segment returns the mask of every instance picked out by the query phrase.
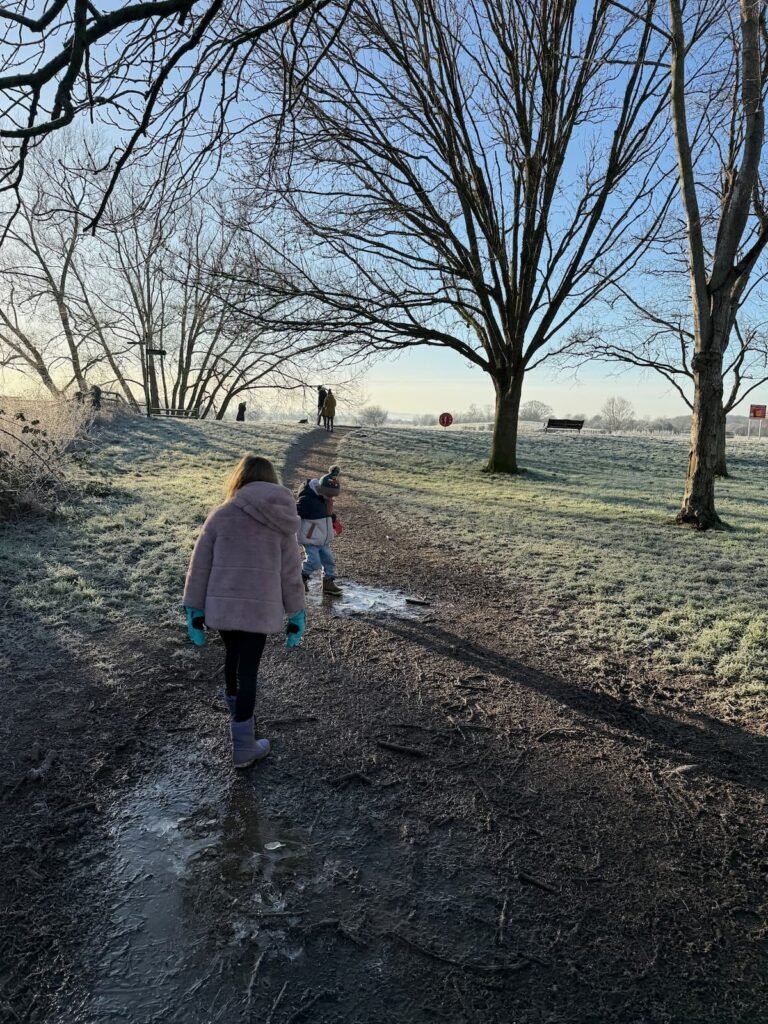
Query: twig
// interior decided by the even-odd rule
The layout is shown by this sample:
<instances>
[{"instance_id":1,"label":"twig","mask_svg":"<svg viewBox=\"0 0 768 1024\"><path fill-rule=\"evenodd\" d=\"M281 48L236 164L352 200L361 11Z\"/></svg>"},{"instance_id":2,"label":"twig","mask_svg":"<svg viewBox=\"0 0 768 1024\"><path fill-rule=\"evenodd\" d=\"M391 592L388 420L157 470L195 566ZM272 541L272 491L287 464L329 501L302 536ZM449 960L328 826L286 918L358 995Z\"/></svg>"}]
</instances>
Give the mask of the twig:
<instances>
[{"instance_id":1,"label":"twig","mask_svg":"<svg viewBox=\"0 0 768 1024\"><path fill-rule=\"evenodd\" d=\"M338 994L336 990L328 989L323 989L310 999L305 1002L286 1020L286 1024L293 1024L297 1019L318 1002L321 998L336 998Z\"/></svg>"},{"instance_id":2,"label":"twig","mask_svg":"<svg viewBox=\"0 0 768 1024\"><path fill-rule=\"evenodd\" d=\"M360 771L352 771L347 773L330 780L329 780L332 785L342 785L349 782L358 781L368 786L374 785L372 779Z\"/></svg>"},{"instance_id":3,"label":"twig","mask_svg":"<svg viewBox=\"0 0 768 1024\"><path fill-rule=\"evenodd\" d=\"M535 741L540 742L545 739L556 738L567 738L576 737L584 735L584 730L567 729L560 727L553 727L534 737Z\"/></svg>"},{"instance_id":4,"label":"twig","mask_svg":"<svg viewBox=\"0 0 768 1024\"><path fill-rule=\"evenodd\" d=\"M317 722L317 716L296 716L298 717L285 718L281 719L265 720L265 724L273 727L278 726L310 722Z\"/></svg>"},{"instance_id":5,"label":"twig","mask_svg":"<svg viewBox=\"0 0 768 1024\"><path fill-rule=\"evenodd\" d=\"M307 911L295 910L285 910L283 911L265 911L256 914L260 919L267 918L300 917L304 915Z\"/></svg>"},{"instance_id":6,"label":"twig","mask_svg":"<svg viewBox=\"0 0 768 1024\"><path fill-rule=\"evenodd\" d=\"M418 606L429 607L431 606L431 602L427 600L422 599L413 597L406 597L405 602L406 604Z\"/></svg>"},{"instance_id":7,"label":"twig","mask_svg":"<svg viewBox=\"0 0 768 1024\"><path fill-rule=\"evenodd\" d=\"M415 723L394 722L389 724L390 728L406 729L434 733L443 733L445 730L439 728L426 726Z\"/></svg>"},{"instance_id":8,"label":"twig","mask_svg":"<svg viewBox=\"0 0 768 1024\"><path fill-rule=\"evenodd\" d=\"M503 903L498 922L497 929L496 944L501 945L504 940L504 933L507 926L508 895L505 894Z\"/></svg>"},{"instance_id":9,"label":"twig","mask_svg":"<svg viewBox=\"0 0 768 1024\"><path fill-rule=\"evenodd\" d=\"M509 971L517 971L529 965L530 962L534 962L535 958L520 954L521 959L518 963L497 964L475 963L460 960L437 952L413 940L394 929L390 934L399 939L405 944L426 956L430 958L459 968L481 972L496 973L501 973Z\"/></svg>"},{"instance_id":10,"label":"twig","mask_svg":"<svg viewBox=\"0 0 768 1024\"><path fill-rule=\"evenodd\" d=\"M247 1003L250 1006L253 996L253 990L257 974L260 968L262 962L266 954L266 950L264 949L258 957L254 965L248 984L246 992Z\"/></svg>"},{"instance_id":11,"label":"twig","mask_svg":"<svg viewBox=\"0 0 768 1024\"><path fill-rule=\"evenodd\" d=\"M415 757L426 758L430 756L428 752L418 748L406 746L381 740L376 742L379 747L399 753Z\"/></svg>"},{"instance_id":12,"label":"twig","mask_svg":"<svg viewBox=\"0 0 768 1024\"><path fill-rule=\"evenodd\" d=\"M528 874L525 872L519 871L517 878L522 882L534 886L550 893L556 894L557 890L553 887L544 881Z\"/></svg>"},{"instance_id":13,"label":"twig","mask_svg":"<svg viewBox=\"0 0 768 1024\"><path fill-rule=\"evenodd\" d=\"M340 919L336 918L326 918L315 922L311 922L302 927L304 932L312 932L327 927L331 927L338 928L340 924Z\"/></svg>"},{"instance_id":14,"label":"twig","mask_svg":"<svg viewBox=\"0 0 768 1024\"><path fill-rule=\"evenodd\" d=\"M494 805L495 801L490 797L485 789L479 781L475 776L470 776L470 779L478 789L489 805Z\"/></svg>"},{"instance_id":15,"label":"twig","mask_svg":"<svg viewBox=\"0 0 768 1024\"><path fill-rule=\"evenodd\" d=\"M265 1024L271 1024L276 1010L280 1003L288 985L287 980L283 985L277 997L274 1002L270 1011L266 1019Z\"/></svg>"}]
</instances>

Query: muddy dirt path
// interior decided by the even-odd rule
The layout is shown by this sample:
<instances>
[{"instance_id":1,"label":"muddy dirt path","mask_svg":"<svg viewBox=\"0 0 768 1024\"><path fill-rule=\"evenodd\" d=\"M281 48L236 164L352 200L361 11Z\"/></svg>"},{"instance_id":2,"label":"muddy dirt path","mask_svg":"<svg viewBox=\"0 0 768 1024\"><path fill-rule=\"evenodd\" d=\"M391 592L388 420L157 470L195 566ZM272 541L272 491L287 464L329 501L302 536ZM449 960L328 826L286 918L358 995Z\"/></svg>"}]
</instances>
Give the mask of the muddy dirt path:
<instances>
[{"instance_id":1,"label":"muddy dirt path","mask_svg":"<svg viewBox=\"0 0 768 1024\"><path fill-rule=\"evenodd\" d=\"M470 565L415 531L393 530L387 518L388 495L367 495L362 482L345 473L339 512L346 528L336 547L346 597L335 603L313 593L308 640L289 658L275 637L262 676L259 715L275 749L267 761L237 778L228 765L227 719L215 696L221 657L213 637L190 670L169 665L159 642L144 636L130 700L89 732L82 760L63 735L66 771L33 789L20 759L6 787L3 807L15 838L5 868L14 872L4 922L14 928L0 980L0 1018L61 1024L242 1021L411 1024L428 1021L540 1024L758 1024L768 998L768 930L766 926L766 751L760 738L666 706L621 675L596 679L519 594L499 586L490 568ZM344 461L343 432L331 437L317 431L294 446L284 472L291 484Z\"/></svg>"}]
</instances>

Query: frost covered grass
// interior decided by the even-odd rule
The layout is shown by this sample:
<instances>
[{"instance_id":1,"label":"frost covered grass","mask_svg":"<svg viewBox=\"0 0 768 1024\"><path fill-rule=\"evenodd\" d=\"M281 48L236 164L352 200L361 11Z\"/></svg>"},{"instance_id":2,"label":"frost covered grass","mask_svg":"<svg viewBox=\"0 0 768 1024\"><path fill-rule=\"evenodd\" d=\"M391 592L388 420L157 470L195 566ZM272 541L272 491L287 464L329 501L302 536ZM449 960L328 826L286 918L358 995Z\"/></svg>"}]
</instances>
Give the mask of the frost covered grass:
<instances>
[{"instance_id":1,"label":"frost covered grass","mask_svg":"<svg viewBox=\"0 0 768 1024\"><path fill-rule=\"evenodd\" d=\"M515 478L485 476L479 471L487 454L488 438L468 432L368 431L354 433L345 441L342 459L362 493L375 495L381 507L415 520L438 543L483 562L483 567L529 592L544 608L566 605L573 640L594 649L596 662L613 654L646 658L663 673L704 675L747 696L765 695L768 676L768 504L766 497L768 442L734 443L729 452L731 478L718 483L718 509L733 530L700 534L671 525L681 498L688 446L682 441L650 438L529 434L521 438L521 462L527 471Z\"/></svg>"},{"instance_id":2,"label":"frost covered grass","mask_svg":"<svg viewBox=\"0 0 768 1024\"><path fill-rule=\"evenodd\" d=\"M34 397L20 398L0 396L0 520L51 511L66 491L71 460L70 449L73 441L85 432L91 419L90 410L71 401Z\"/></svg>"},{"instance_id":3,"label":"frost covered grass","mask_svg":"<svg viewBox=\"0 0 768 1024\"><path fill-rule=\"evenodd\" d=\"M4 582L4 609L7 616L20 615L33 643L36 629L56 629L62 646L77 646L79 636L99 627L118 627L124 617L155 623L178 623L181 591L188 558L199 528L211 507L222 500L225 480L238 458L249 449L269 457L280 469L287 449L296 436L296 428L277 425L160 421L122 414L98 429L87 447L78 454L69 474L79 498L60 508L57 519L6 524L0 527L0 575Z\"/></svg>"}]
</instances>

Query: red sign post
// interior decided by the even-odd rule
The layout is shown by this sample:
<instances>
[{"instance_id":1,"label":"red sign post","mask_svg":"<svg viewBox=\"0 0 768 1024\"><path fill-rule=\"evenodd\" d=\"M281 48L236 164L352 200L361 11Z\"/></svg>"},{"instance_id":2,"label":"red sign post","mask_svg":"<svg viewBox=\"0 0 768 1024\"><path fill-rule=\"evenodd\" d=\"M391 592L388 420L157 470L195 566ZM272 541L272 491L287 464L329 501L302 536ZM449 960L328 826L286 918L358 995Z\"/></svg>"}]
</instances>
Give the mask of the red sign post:
<instances>
[{"instance_id":1,"label":"red sign post","mask_svg":"<svg viewBox=\"0 0 768 1024\"><path fill-rule=\"evenodd\" d=\"M768 408L766 405L754 405L750 405L748 428L748 437L751 433L751 424L753 420L757 420L759 422L758 437L761 437L762 431L762 423L766 418L766 412Z\"/></svg>"},{"instance_id":2,"label":"red sign post","mask_svg":"<svg viewBox=\"0 0 768 1024\"><path fill-rule=\"evenodd\" d=\"M449 413L442 413L439 417L439 423L442 427L446 428L450 426L453 422L453 416Z\"/></svg>"}]
</instances>

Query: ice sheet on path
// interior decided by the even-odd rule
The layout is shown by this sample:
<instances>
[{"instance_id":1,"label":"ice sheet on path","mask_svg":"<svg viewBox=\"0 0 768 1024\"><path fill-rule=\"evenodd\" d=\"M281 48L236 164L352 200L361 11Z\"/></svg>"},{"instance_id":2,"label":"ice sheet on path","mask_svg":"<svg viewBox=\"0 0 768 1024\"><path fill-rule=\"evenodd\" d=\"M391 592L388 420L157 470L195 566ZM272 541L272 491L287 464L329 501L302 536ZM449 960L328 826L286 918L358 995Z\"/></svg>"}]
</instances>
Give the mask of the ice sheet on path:
<instances>
[{"instance_id":1,"label":"ice sheet on path","mask_svg":"<svg viewBox=\"0 0 768 1024\"><path fill-rule=\"evenodd\" d=\"M341 597L332 597L321 592L319 579L310 583L310 592L308 600L311 605L324 608L336 617L342 617L359 615L388 616L409 619L421 619L430 609L428 605L406 603L411 596L394 589L371 587L356 583L343 581L340 585L343 592Z\"/></svg>"},{"instance_id":2,"label":"ice sheet on path","mask_svg":"<svg viewBox=\"0 0 768 1024\"><path fill-rule=\"evenodd\" d=\"M291 961L302 955L302 948L274 927L276 919L291 920L282 893L281 877L309 871L311 846L296 830L266 818L252 780L222 773L201 750L165 751L159 762L164 768L129 792L115 808L110 825L112 847L104 866L104 924L88 943L82 975L90 981L86 1003L61 1009L50 1024L131 1021L195 1022L238 1019L254 956L266 948Z\"/></svg>"}]
</instances>

